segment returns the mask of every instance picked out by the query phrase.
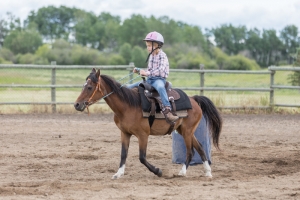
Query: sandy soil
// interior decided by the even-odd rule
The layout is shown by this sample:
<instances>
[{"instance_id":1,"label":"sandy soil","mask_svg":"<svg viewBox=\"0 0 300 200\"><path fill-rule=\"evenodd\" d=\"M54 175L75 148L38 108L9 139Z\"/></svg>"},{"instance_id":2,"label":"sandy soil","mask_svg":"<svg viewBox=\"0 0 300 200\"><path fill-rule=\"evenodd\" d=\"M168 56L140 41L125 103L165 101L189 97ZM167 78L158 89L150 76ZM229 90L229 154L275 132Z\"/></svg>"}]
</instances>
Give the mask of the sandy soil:
<instances>
[{"instance_id":1,"label":"sandy soil","mask_svg":"<svg viewBox=\"0 0 300 200\"><path fill-rule=\"evenodd\" d=\"M213 148L212 161L212 179L204 177L202 165L188 167L187 177L177 177L182 165L171 163L172 140L170 135L164 136L150 136L147 155L148 162L162 169L163 177L158 177L151 173L138 160L138 145L136 137L132 138L126 166L125 176L117 180L111 180L112 175L117 171L120 159L120 134L112 119L112 114L93 114L89 116L83 113L68 115L56 114L20 115L0 115L0 149L0 199L4 200L43 199L90 199L224 199L300 199L300 115L262 115L223 114L224 124L221 140L222 153Z\"/></svg>"}]
</instances>

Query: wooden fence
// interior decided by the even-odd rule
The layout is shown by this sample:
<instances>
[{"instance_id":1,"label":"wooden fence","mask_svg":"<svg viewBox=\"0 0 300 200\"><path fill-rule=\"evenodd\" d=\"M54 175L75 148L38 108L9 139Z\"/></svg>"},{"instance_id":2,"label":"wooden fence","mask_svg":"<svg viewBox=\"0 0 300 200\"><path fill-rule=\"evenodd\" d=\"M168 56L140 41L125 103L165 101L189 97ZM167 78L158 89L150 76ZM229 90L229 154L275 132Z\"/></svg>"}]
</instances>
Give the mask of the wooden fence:
<instances>
[{"instance_id":1,"label":"wooden fence","mask_svg":"<svg viewBox=\"0 0 300 200\"><path fill-rule=\"evenodd\" d=\"M277 71L300 71L300 67L280 67L272 66L268 68L268 71L256 71L234 70L205 70L201 69L197 70L175 69L170 69L170 72L195 73L200 73L199 87L176 87L183 90L189 90L200 91L200 95L204 95L204 91L244 91L265 92L269 92L269 106L262 106L250 107L248 108L267 109L273 109L275 106L280 107L300 107L300 104L278 104L274 103L274 89L296 89L300 90L300 86L296 86L274 85L274 76ZM24 65L0 64L0 68L15 68L38 69L51 69L51 85L27 85L21 84L17 85L13 84L0 84L0 88L51 88L51 101L47 102L0 102L0 105L7 105L36 104L52 105L52 111L56 113L56 105L61 104L73 104L73 102L56 102L56 88L81 88L83 85L60 85L56 84L56 69L90 69L96 66L75 66L57 65L54 62L50 65ZM269 87L265 88L252 88L230 87L205 87L205 74L209 73L234 74L264 74L270 76L270 83ZM128 65L113 65L97 66L97 68L102 69L118 70L117 69L127 70L130 75L134 66L133 62ZM232 109L245 108L245 107L222 106L221 109Z\"/></svg>"}]
</instances>

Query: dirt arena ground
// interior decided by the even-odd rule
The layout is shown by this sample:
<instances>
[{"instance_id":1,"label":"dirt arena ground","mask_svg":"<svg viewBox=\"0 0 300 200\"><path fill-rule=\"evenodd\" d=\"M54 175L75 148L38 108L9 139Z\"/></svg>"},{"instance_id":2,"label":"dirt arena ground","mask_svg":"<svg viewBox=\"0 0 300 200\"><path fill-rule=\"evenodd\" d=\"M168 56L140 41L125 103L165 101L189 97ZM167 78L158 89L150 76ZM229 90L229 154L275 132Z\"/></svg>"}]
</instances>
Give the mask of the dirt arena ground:
<instances>
[{"instance_id":1,"label":"dirt arena ground","mask_svg":"<svg viewBox=\"0 0 300 200\"><path fill-rule=\"evenodd\" d=\"M170 135L157 137L151 136L149 142L147 156L149 162L162 169L164 175L160 178L151 173L138 160L138 145L136 137L132 138L126 165L125 176L117 180L111 180L112 175L117 171L120 159L120 133L114 123L112 114L93 114L89 116L83 113L65 115L60 114L0 115L0 136L1 140L0 165L0 199L5 200L56 199L86 199L90 200L109 199L233 199L300 199L300 115L258 114L223 114L224 125L220 141L221 142L222 153L213 148L212 161L212 179L204 177L202 165L188 167L187 177L177 177L182 165L171 164L172 152L172 140Z\"/></svg>"}]
</instances>

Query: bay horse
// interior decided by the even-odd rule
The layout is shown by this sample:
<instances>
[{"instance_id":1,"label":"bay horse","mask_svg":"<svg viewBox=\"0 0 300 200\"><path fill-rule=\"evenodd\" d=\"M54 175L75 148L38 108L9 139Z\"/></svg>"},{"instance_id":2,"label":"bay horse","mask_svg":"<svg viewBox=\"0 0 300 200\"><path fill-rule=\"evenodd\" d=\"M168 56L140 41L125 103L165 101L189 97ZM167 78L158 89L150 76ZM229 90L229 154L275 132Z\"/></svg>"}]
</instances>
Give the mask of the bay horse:
<instances>
[{"instance_id":1,"label":"bay horse","mask_svg":"<svg viewBox=\"0 0 300 200\"><path fill-rule=\"evenodd\" d=\"M143 164L152 172L160 178L162 175L162 170L149 163L146 158L146 154L148 139L149 135L162 135L166 134L171 125L164 119L155 119L151 127L150 126L147 118L144 118L142 112L141 101L138 90L132 89L125 87L111 77L106 75L100 75L100 71L93 68L86 81L80 94L74 104L75 109L82 112L83 110L99 100L104 99L113 112L114 114L114 121L116 125L121 131L121 156L119 168L116 174L112 175L112 179L117 179L124 175L125 171L125 165L131 137L133 135L138 138L139 150L139 161ZM199 154L203 162L205 176L212 178L211 169L204 151L201 145L194 135L194 133L200 121L202 116L204 116L208 124L214 146L219 150L219 139L222 127L222 119L219 112L211 100L204 96L197 96L189 97L193 109L187 109L188 117L182 118L176 121L174 128L177 132L183 136L186 147L186 160L181 169L178 175L181 176L186 176L187 169L194 153L194 148Z\"/></svg>"}]
</instances>

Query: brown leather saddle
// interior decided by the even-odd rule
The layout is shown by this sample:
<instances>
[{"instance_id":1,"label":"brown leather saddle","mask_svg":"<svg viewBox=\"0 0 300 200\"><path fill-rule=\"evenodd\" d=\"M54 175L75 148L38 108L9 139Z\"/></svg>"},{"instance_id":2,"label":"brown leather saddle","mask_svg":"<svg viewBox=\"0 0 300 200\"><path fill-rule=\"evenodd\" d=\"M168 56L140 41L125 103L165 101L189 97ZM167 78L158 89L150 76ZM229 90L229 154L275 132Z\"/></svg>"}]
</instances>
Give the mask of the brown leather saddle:
<instances>
[{"instance_id":1,"label":"brown leather saddle","mask_svg":"<svg viewBox=\"0 0 300 200\"><path fill-rule=\"evenodd\" d=\"M151 104L150 116L154 116L156 112L156 104L157 102L162 110L163 106L161 98L159 94L154 87L149 84L147 82L143 82L139 84L139 86L144 88L144 93L147 98ZM175 100L176 100L180 99L180 95L176 90L172 89L172 87L171 83L167 81L165 85L169 101L171 102L172 110L173 113L176 114L176 107Z\"/></svg>"}]
</instances>

